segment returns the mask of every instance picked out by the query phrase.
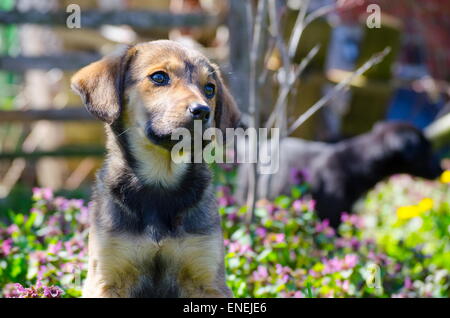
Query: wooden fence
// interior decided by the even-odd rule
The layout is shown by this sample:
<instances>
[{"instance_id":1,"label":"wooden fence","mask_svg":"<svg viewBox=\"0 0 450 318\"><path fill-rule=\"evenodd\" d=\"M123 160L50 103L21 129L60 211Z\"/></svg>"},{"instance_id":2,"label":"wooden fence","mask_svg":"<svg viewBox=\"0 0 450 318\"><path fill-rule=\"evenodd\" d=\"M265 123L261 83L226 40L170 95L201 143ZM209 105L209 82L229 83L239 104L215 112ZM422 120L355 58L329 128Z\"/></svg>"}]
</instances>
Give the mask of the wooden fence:
<instances>
[{"instance_id":1,"label":"wooden fence","mask_svg":"<svg viewBox=\"0 0 450 318\"><path fill-rule=\"evenodd\" d=\"M175 28L210 27L215 27L225 22L223 16L199 13L176 14L169 12L163 12L136 10L117 11L83 10L80 17L82 28L98 28L105 24L112 25L127 25L137 30L167 30ZM74 71L100 58L100 53L72 52L58 55L42 56L0 56L0 70L17 73L22 73L31 69L50 70L55 68L65 71ZM26 110L0 111L0 125L13 122L28 123L43 120L59 122L76 121L90 121L95 120L80 104L61 109L50 108L43 110ZM55 26L65 26L70 13L60 11L44 13L36 11L19 12L15 10L11 11L0 11L0 25L23 24L31 24ZM28 152L24 151L4 152L0 153L0 160L10 160L16 158L23 158L33 160L43 157L73 157L100 156L104 154L104 150L100 148L81 146L74 146L48 151L38 151Z\"/></svg>"}]
</instances>

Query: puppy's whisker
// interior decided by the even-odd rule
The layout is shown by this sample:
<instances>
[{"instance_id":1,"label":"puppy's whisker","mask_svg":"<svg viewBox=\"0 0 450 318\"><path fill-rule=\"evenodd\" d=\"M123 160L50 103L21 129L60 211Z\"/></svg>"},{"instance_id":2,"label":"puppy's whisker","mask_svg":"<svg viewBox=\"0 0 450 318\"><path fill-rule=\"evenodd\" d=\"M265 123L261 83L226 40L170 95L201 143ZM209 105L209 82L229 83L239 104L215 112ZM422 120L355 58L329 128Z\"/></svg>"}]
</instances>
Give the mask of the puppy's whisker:
<instances>
[{"instance_id":1,"label":"puppy's whisker","mask_svg":"<svg viewBox=\"0 0 450 318\"><path fill-rule=\"evenodd\" d=\"M121 133L116 136L120 137L121 136L133 128L138 128L136 126L133 126L129 127L129 128L125 130Z\"/></svg>"}]
</instances>

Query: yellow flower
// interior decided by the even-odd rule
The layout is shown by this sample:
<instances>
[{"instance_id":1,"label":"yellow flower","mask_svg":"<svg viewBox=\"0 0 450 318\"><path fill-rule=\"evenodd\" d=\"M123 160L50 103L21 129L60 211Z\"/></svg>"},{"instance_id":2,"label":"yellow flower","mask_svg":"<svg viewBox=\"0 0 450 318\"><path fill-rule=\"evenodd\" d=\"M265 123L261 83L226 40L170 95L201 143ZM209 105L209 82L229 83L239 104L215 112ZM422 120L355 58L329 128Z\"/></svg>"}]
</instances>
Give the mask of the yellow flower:
<instances>
[{"instance_id":1,"label":"yellow flower","mask_svg":"<svg viewBox=\"0 0 450 318\"><path fill-rule=\"evenodd\" d=\"M405 220L416 217L420 215L420 211L418 207L414 205L409 205L411 206L403 206L398 208L397 211L397 215L398 219L403 220Z\"/></svg>"},{"instance_id":2,"label":"yellow flower","mask_svg":"<svg viewBox=\"0 0 450 318\"><path fill-rule=\"evenodd\" d=\"M444 171L440 177L440 181L443 183L448 183L446 184L450 183L450 170L445 170L447 171Z\"/></svg>"},{"instance_id":3,"label":"yellow flower","mask_svg":"<svg viewBox=\"0 0 450 318\"><path fill-rule=\"evenodd\" d=\"M424 198L416 205L403 206L398 208L397 211L397 215L398 219L402 220L406 220L419 216L423 213L427 212L433 208L434 202L431 198Z\"/></svg>"},{"instance_id":4,"label":"yellow flower","mask_svg":"<svg viewBox=\"0 0 450 318\"><path fill-rule=\"evenodd\" d=\"M425 198L421 200L418 205L418 208L422 214L423 213L426 212L432 209L434 204L434 201L430 198Z\"/></svg>"}]
</instances>

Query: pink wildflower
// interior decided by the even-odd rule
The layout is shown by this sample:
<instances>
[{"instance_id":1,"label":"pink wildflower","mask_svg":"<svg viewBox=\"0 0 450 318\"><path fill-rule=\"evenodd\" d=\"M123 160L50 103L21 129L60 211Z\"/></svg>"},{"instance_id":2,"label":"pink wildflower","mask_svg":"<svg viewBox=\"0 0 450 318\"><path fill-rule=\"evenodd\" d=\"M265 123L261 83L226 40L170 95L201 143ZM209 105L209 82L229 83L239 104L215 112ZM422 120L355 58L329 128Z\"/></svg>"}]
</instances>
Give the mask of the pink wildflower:
<instances>
[{"instance_id":1,"label":"pink wildflower","mask_svg":"<svg viewBox=\"0 0 450 318\"><path fill-rule=\"evenodd\" d=\"M10 255L13 247L13 240L11 239L7 239L3 241L0 247L0 252L5 256L6 256Z\"/></svg>"}]
</instances>

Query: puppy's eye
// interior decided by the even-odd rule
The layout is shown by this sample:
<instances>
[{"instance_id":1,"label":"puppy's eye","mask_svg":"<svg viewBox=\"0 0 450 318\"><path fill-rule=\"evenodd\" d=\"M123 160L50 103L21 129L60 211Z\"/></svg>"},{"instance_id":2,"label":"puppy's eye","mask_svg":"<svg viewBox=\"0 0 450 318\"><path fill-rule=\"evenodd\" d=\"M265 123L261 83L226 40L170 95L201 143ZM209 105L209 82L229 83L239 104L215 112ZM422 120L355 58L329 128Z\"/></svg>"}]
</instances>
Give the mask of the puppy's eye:
<instances>
[{"instance_id":1,"label":"puppy's eye","mask_svg":"<svg viewBox=\"0 0 450 318\"><path fill-rule=\"evenodd\" d=\"M205 85L204 90L205 94L207 98L213 98L215 94L215 85L211 83L209 83Z\"/></svg>"},{"instance_id":2,"label":"puppy's eye","mask_svg":"<svg viewBox=\"0 0 450 318\"><path fill-rule=\"evenodd\" d=\"M154 82L156 85L163 86L168 84L170 79L168 74L164 72L160 71L159 71L150 75L149 77L153 83Z\"/></svg>"}]
</instances>

